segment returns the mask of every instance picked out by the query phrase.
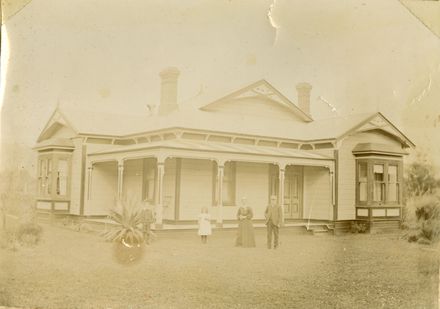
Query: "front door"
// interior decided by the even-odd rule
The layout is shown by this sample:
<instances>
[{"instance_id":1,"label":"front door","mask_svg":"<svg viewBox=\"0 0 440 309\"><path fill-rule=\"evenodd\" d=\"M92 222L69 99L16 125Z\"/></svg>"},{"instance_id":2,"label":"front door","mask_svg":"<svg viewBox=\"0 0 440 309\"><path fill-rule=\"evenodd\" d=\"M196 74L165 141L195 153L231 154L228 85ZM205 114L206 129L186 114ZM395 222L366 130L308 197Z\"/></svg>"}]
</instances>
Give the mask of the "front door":
<instances>
[{"instance_id":1,"label":"front door","mask_svg":"<svg viewBox=\"0 0 440 309\"><path fill-rule=\"evenodd\" d=\"M290 170L288 169L285 174L284 191L284 217L288 219L297 219L302 218L302 180L303 182L302 174L300 169L294 169Z\"/></svg>"}]
</instances>

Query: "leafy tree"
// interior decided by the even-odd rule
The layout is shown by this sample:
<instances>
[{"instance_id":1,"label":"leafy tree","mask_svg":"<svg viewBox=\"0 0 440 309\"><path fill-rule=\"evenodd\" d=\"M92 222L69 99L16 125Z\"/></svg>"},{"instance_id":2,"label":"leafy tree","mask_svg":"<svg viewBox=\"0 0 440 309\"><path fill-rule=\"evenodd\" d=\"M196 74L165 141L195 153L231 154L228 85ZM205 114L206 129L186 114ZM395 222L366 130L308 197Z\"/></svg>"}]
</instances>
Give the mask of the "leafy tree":
<instances>
[{"instance_id":1,"label":"leafy tree","mask_svg":"<svg viewBox=\"0 0 440 309\"><path fill-rule=\"evenodd\" d=\"M440 180L436 178L435 171L433 165L428 162L424 161L417 161L410 164L407 170L405 182L406 186L406 193L407 197L422 196L428 194L433 194L440 186Z\"/></svg>"}]
</instances>

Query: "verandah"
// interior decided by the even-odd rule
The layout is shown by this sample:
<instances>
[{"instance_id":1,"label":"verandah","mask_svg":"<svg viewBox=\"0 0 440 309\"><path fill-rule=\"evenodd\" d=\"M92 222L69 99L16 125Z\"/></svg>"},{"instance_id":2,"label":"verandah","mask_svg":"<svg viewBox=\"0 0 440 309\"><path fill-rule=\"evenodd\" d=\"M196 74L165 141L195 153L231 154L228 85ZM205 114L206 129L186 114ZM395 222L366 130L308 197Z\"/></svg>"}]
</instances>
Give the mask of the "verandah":
<instances>
[{"instance_id":1,"label":"verandah","mask_svg":"<svg viewBox=\"0 0 440 309\"><path fill-rule=\"evenodd\" d=\"M219 227L224 221L234 220L241 196L246 196L249 206L253 207L256 219L263 219L263 213L270 195L283 196L282 203L286 219L310 219L333 220L334 188L333 174L334 166L332 160L318 160L303 158L288 158L253 156L238 154L222 154L215 157L211 154L191 153L171 153L165 154L156 150L156 153L114 154L109 159L108 154L90 157L87 180L87 197L85 207L85 215L105 215L108 208L113 206L115 200L128 197L147 202L155 206L158 226L170 221L191 221L195 219L201 207L208 206Z\"/></svg>"}]
</instances>

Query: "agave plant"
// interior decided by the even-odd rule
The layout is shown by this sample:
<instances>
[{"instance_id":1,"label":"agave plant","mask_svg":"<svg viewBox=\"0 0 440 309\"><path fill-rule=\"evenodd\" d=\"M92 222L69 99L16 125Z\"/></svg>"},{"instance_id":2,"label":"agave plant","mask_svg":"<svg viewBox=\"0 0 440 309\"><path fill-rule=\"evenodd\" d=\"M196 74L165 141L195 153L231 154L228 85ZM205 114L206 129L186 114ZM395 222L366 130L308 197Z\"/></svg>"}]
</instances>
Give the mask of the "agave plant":
<instances>
[{"instance_id":1,"label":"agave plant","mask_svg":"<svg viewBox=\"0 0 440 309\"><path fill-rule=\"evenodd\" d=\"M139 261L143 254L144 246L144 235L141 227L142 221L142 213L137 205L125 201L120 204L119 211L115 209L110 210L109 218L115 222L117 226L108 231L105 232L101 235L108 241L112 241L114 244L114 257L119 263L126 264L132 264L135 262Z\"/></svg>"},{"instance_id":2,"label":"agave plant","mask_svg":"<svg viewBox=\"0 0 440 309\"><path fill-rule=\"evenodd\" d=\"M138 207L130 207L132 203L123 202L121 206L121 211L114 209L110 210L109 218L117 224L117 226L108 231L106 231L101 235L108 241L121 242L128 245L139 244L143 242L144 238L143 232L141 227L142 221L142 213Z\"/></svg>"}]
</instances>

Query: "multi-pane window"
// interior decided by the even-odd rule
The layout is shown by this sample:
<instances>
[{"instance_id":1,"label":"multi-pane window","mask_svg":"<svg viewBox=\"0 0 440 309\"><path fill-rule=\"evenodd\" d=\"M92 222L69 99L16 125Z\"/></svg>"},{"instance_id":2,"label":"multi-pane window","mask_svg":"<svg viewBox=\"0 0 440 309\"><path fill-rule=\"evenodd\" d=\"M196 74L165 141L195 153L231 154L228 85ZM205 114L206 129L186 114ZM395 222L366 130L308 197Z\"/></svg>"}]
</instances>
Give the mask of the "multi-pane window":
<instances>
[{"instance_id":1,"label":"multi-pane window","mask_svg":"<svg viewBox=\"0 0 440 309\"><path fill-rule=\"evenodd\" d=\"M51 195L52 190L52 160L50 159L47 160L47 165L45 179L46 184L45 189L46 189L45 194L47 195Z\"/></svg>"},{"instance_id":2,"label":"multi-pane window","mask_svg":"<svg viewBox=\"0 0 440 309\"><path fill-rule=\"evenodd\" d=\"M49 156L41 156L38 161L38 193L40 197L53 197L53 195L57 197L64 197L68 195L69 175L69 166L70 162L68 158L62 157L58 157L55 155L51 155Z\"/></svg>"},{"instance_id":3,"label":"multi-pane window","mask_svg":"<svg viewBox=\"0 0 440 309\"><path fill-rule=\"evenodd\" d=\"M385 200L385 184L384 179L384 165L382 164L374 164L373 167L373 177L374 181L373 194L373 201L378 202L384 202Z\"/></svg>"},{"instance_id":4,"label":"multi-pane window","mask_svg":"<svg viewBox=\"0 0 440 309\"><path fill-rule=\"evenodd\" d=\"M399 189L400 184L399 181L398 166L396 165L388 165L388 201L393 202L399 202L399 195L400 187Z\"/></svg>"},{"instance_id":5,"label":"multi-pane window","mask_svg":"<svg viewBox=\"0 0 440 309\"><path fill-rule=\"evenodd\" d=\"M401 162L397 161L378 160L370 159L357 160L357 188L356 200L359 205L375 205L400 204L400 191L402 179L401 174Z\"/></svg>"},{"instance_id":6,"label":"multi-pane window","mask_svg":"<svg viewBox=\"0 0 440 309\"><path fill-rule=\"evenodd\" d=\"M362 202L366 202L367 200L367 189L368 181L367 164L364 162L358 164L358 179L359 197L359 201Z\"/></svg>"},{"instance_id":7,"label":"multi-pane window","mask_svg":"<svg viewBox=\"0 0 440 309\"><path fill-rule=\"evenodd\" d=\"M47 160L43 160L41 159L37 162L39 162L38 167L38 193L40 196L45 194L46 180L46 166Z\"/></svg>"},{"instance_id":8,"label":"multi-pane window","mask_svg":"<svg viewBox=\"0 0 440 309\"><path fill-rule=\"evenodd\" d=\"M67 193L67 187L68 167L68 161L66 160L58 160L57 172L56 177L56 194L59 196L65 196Z\"/></svg>"},{"instance_id":9,"label":"multi-pane window","mask_svg":"<svg viewBox=\"0 0 440 309\"><path fill-rule=\"evenodd\" d=\"M44 196L50 196L51 194L52 181L51 177L52 169L52 160L48 158L43 158L39 160L38 185L38 189L39 195Z\"/></svg>"}]
</instances>

